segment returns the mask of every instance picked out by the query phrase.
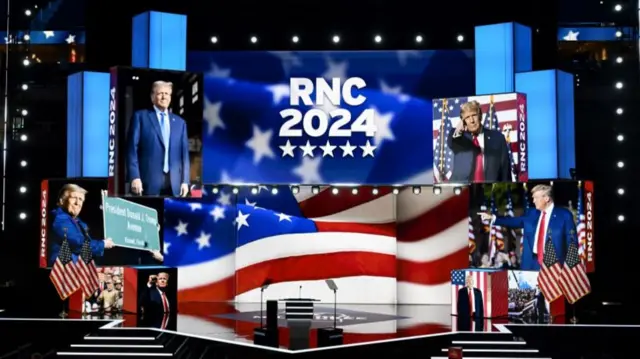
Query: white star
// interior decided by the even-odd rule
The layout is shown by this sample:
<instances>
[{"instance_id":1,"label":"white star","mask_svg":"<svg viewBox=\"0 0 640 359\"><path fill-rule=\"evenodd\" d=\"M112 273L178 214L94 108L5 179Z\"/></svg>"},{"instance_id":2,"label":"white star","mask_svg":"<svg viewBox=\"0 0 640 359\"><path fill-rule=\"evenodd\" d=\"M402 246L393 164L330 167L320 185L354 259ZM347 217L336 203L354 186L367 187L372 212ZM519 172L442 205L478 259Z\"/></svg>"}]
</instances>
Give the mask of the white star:
<instances>
[{"instance_id":1,"label":"white star","mask_svg":"<svg viewBox=\"0 0 640 359\"><path fill-rule=\"evenodd\" d=\"M191 206L191 211L196 211L194 210L202 209L202 204L200 203L189 203L190 208Z\"/></svg>"},{"instance_id":2,"label":"white star","mask_svg":"<svg viewBox=\"0 0 640 359\"><path fill-rule=\"evenodd\" d=\"M283 146L279 146L283 153L282 152L282 157L284 157L287 155L294 157L294 155L293 150L298 146L292 146L289 140L287 140L286 144Z\"/></svg>"},{"instance_id":3,"label":"white star","mask_svg":"<svg viewBox=\"0 0 640 359\"><path fill-rule=\"evenodd\" d=\"M567 35L563 37L563 40L568 41L577 41L578 39L578 34L579 36L580 32L573 32L571 29Z\"/></svg>"},{"instance_id":4,"label":"white star","mask_svg":"<svg viewBox=\"0 0 640 359\"><path fill-rule=\"evenodd\" d=\"M388 85L384 80L380 80L379 82L380 86L380 90L385 94L391 95L395 96L398 100L400 102L407 102L410 98L409 96L403 93L402 92L402 86L399 85L395 87L388 86Z\"/></svg>"},{"instance_id":5,"label":"white star","mask_svg":"<svg viewBox=\"0 0 640 359\"><path fill-rule=\"evenodd\" d=\"M54 36L54 31L43 31L45 38L47 39Z\"/></svg>"},{"instance_id":6,"label":"white star","mask_svg":"<svg viewBox=\"0 0 640 359\"><path fill-rule=\"evenodd\" d=\"M211 103L205 96L204 101L204 110L203 117L208 125L207 131L208 135L212 135L217 127L218 128L225 129L226 127L221 117L220 116L220 112L222 104L221 102Z\"/></svg>"},{"instance_id":7,"label":"white star","mask_svg":"<svg viewBox=\"0 0 640 359\"><path fill-rule=\"evenodd\" d=\"M223 170L222 172L221 170L221 175L219 183L222 184L242 184L245 182L241 179L235 179L231 178L227 172L228 171Z\"/></svg>"},{"instance_id":8,"label":"white star","mask_svg":"<svg viewBox=\"0 0 640 359\"><path fill-rule=\"evenodd\" d=\"M218 203L224 206L227 205L231 205L231 199L230 201L231 194L221 192L219 197L217 200Z\"/></svg>"},{"instance_id":9,"label":"white star","mask_svg":"<svg viewBox=\"0 0 640 359\"><path fill-rule=\"evenodd\" d=\"M206 247L210 247L210 241L211 235L206 233L203 231L202 230L200 235L196 240L196 241L198 244L198 249L201 250Z\"/></svg>"},{"instance_id":10,"label":"white star","mask_svg":"<svg viewBox=\"0 0 640 359\"><path fill-rule=\"evenodd\" d=\"M253 137L246 142L246 146L254 151L253 157L253 161L254 165L258 165L263 157L274 158L275 155L271 148L270 143L273 132L272 128L264 132L262 132L258 126L254 125L253 128Z\"/></svg>"},{"instance_id":11,"label":"white star","mask_svg":"<svg viewBox=\"0 0 640 359\"><path fill-rule=\"evenodd\" d=\"M205 75L209 77L220 78L228 78L230 77L231 69L227 69L219 67L215 62L212 62L211 65L210 71Z\"/></svg>"},{"instance_id":12,"label":"white star","mask_svg":"<svg viewBox=\"0 0 640 359\"><path fill-rule=\"evenodd\" d=\"M390 127L391 122L394 117L394 113L390 112L383 114L378 111L374 106L369 109L373 111L373 117L376 128L376 130L373 141L378 147L384 140L388 140L392 141L396 139Z\"/></svg>"},{"instance_id":13,"label":"white star","mask_svg":"<svg viewBox=\"0 0 640 359\"><path fill-rule=\"evenodd\" d=\"M343 157L349 156L354 157L353 151L357 148L356 146L352 146L348 140L347 143L343 146L339 146L343 151Z\"/></svg>"},{"instance_id":14,"label":"white star","mask_svg":"<svg viewBox=\"0 0 640 359\"><path fill-rule=\"evenodd\" d=\"M363 158L369 155L372 157L374 157L374 153L373 152L376 148L378 146L372 146L368 140L367 139L365 146L358 146L363 150L363 154L362 156Z\"/></svg>"},{"instance_id":15,"label":"white star","mask_svg":"<svg viewBox=\"0 0 640 359\"><path fill-rule=\"evenodd\" d=\"M287 215L283 213L279 213L281 214L277 214L275 215L279 217L279 222L283 221L284 220L291 222L291 216Z\"/></svg>"},{"instance_id":16,"label":"white star","mask_svg":"<svg viewBox=\"0 0 640 359\"><path fill-rule=\"evenodd\" d=\"M69 34L67 38L64 40L69 44L75 43L75 37L77 36Z\"/></svg>"},{"instance_id":17,"label":"white star","mask_svg":"<svg viewBox=\"0 0 640 359\"><path fill-rule=\"evenodd\" d=\"M186 235L188 234L187 229L188 223L182 222L180 219L179 222L177 226L175 227L174 227L177 232L177 236Z\"/></svg>"},{"instance_id":18,"label":"white star","mask_svg":"<svg viewBox=\"0 0 640 359\"><path fill-rule=\"evenodd\" d=\"M210 215L213 216L214 220L214 222L216 222L221 219L224 219L225 217L225 212L223 207L218 206L214 206L214 208L210 211Z\"/></svg>"},{"instance_id":19,"label":"white star","mask_svg":"<svg viewBox=\"0 0 640 359\"><path fill-rule=\"evenodd\" d=\"M163 251L164 255L168 255L169 254L168 252L169 246L170 248L171 243L165 241L163 244Z\"/></svg>"},{"instance_id":20,"label":"white star","mask_svg":"<svg viewBox=\"0 0 640 359\"><path fill-rule=\"evenodd\" d=\"M252 207L253 207L254 210L263 209L262 207L257 206L257 201L255 202L251 202L247 199L249 198L245 198L245 205Z\"/></svg>"},{"instance_id":21,"label":"white star","mask_svg":"<svg viewBox=\"0 0 640 359\"><path fill-rule=\"evenodd\" d=\"M314 157L314 153L313 152L317 146L311 146L309 141L308 139L305 146L300 146L300 148L303 152L303 157L307 156L312 157Z\"/></svg>"},{"instance_id":22,"label":"white star","mask_svg":"<svg viewBox=\"0 0 640 359\"><path fill-rule=\"evenodd\" d=\"M238 215L236 218L237 230L241 230L239 229L243 226L245 226L249 227L247 220L250 215L251 214L243 214L239 209L238 211Z\"/></svg>"},{"instance_id":23,"label":"white star","mask_svg":"<svg viewBox=\"0 0 640 359\"><path fill-rule=\"evenodd\" d=\"M275 84L277 85L272 85L266 87L269 92L271 92L273 99L273 105L278 105L285 98L286 98L290 96L290 86L287 84Z\"/></svg>"},{"instance_id":24,"label":"white star","mask_svg":"<svg viewBox=\"0 0 640 359\"><path fill-rule=\"evenodd\" d=\"M344 61L345 62L335 62L327 57L325 61L327 66L327 70L321 76L330 82L333 78L337 78L343 80L347 78L348 62Z\"/></svg>"},{"instance_id":25,"label":"white star","mask_svg":"<svg viewBox=\"0 0 640 359\"><path fill-rule=\"evenodd\" d=\"M294 52L278 51L270 52L273 55L279 58L281 62L285 78L289 78L289 75L293 67L300 67L303 65L302 62L298 56L296 56Z\"/></svg>"},{"instance_id":26,"label":"white star","mask_svg":"<svg viewBox=\"0 0 640 359\"><path fill-rule=\"evenodd\" d=\"M337 147L338 146L331 145L330 141L328 139L327 142L325 146L319 146L322 150L323 152L322 157L329 156L334 157L333 152Z\"/></svg>"},{"instance_id":27,"label":"white star","mask_svg":"<svg viewBox=\"0 0 640 359\"><path fill-rule=\"evenodd\" d=\"M416 50L399 50L401 51L396 51L396 54L400 65L405 66L409 57L419 57L420 53Z\"/></svg>"},{"instance_id":28,"label":"white star","mask_svg":"<svg viewBox=\"0 0 640 359\"><path fill-rule=\"evenodd\" d=\"M303 157L302 162L300 166L293 169L293 173L301 178L301 181L298 183L313 184L323 183L322 177L320 175L319 166L320 168L322 157L314 158Z\"/></svg>"}]
</instances>

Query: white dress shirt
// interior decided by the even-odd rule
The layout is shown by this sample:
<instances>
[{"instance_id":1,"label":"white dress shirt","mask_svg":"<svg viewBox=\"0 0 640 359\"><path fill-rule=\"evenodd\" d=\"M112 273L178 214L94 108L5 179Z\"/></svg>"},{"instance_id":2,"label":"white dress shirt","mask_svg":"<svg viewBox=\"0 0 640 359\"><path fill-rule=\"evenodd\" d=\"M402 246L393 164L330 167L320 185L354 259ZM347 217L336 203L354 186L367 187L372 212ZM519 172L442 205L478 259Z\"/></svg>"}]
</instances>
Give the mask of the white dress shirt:
<instances>
[{"instance_id":1,"label":"white dress shirt","mask_svg":"<svg viewBox=\"0 0 640 359\"><path fill-rule=\"evenodd\" d=\"M534 239L533 248L533 253L537 255L539 233L542 231L544 240L546 241L547 235L548 226L554 206L552 202L543 212L545 213L545 219L544 228L541 228L541 222L543 214L541 212L537 225ZM544 243L543 245L543 251L544 249Z\"/></svg>"}]
</instances>

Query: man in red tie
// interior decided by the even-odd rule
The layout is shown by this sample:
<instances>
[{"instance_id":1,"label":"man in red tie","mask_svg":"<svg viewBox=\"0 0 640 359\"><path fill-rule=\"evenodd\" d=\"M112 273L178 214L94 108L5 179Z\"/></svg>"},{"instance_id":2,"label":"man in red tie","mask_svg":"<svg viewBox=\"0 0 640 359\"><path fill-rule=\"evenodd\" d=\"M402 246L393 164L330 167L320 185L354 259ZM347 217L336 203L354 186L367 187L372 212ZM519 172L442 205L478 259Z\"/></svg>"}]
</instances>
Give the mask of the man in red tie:
<instances>
[{"instance_id":1,"label":"man in red tie","mask_svg":"<svg viewBox=\"0 0 640 359\"><path fill-rule=\"evenodd\" d=\"M558 261L563 265L567 250L571 241L577 245L577 238L571 233L576 233L574 218L570 210L555 205L551 186L541 184L535 186L531 191L535 209L531 209L520 217L497 217L483 212L479 213L483 220L492 220L494 225L510 228L524 228L522 248L521 270L540 270L545 256L547 241L551 241Z\"/></svg>"},{"instance_id":2,"label":"man in red tie","mask_svg":"<svg viewBox=\"0 0 640 359\"><path fill-rule=\"evenodd\" d=\"M458 327L460 331L472 330L472 328L478 328L478 323L481 325L484 314L484 307L483 294L481 290L475 287L474 279L472 275L468 275L465 279L465 287L458 289L457 308L457 314L460 320L458 322Z\"/></svg>"},{"instance_id":3,"label":"man in red tie","mask_svg":"<svg viewBox=\"0 0 640 359\"><path fill-rule=\"evenodd\" d=\"M140 304L143 315L142 321L144 321L149 326L161 328L166 328L167 324L171 317L170 313L175 313L174 303L171 302L170 293L168 284L169 280L169 274L165 272L161 272L157 274L155 285L148 286L140 298Z\"/></svg>"},{"instance_id":4,"label":"man in red tie","mask_svg":"<svg viewBox=\"0 0 640 359\"><path fill-rule=\"evenodd\" d=\"M463 183L474 182L512 182L511 160L505 137L500 131L487 129L483 127L482 111L481 106L476 100L462 104L460 111L460 119L457 123L455 129L448 134L447 143L453 154L453 169L450 181Z\"/></svg>"}]
</instances>

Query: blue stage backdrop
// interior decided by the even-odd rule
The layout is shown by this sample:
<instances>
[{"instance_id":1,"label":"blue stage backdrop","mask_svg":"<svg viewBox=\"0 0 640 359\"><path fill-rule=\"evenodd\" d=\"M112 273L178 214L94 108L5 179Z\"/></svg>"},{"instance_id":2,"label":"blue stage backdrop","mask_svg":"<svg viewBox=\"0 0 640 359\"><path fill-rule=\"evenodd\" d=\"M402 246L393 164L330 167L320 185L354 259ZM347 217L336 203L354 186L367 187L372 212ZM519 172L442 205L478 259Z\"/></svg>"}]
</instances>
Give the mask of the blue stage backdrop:
<instances>
[{"instance_id":1,"label":"blue stage backdrop","mask_svg":"<svg viewBox=\"0 0 640 359\"><path fill-rule=\"evenodd\" d=\"M474 91L474 64L472 51L432 51L423 51L247 52L192 52L187 57L188 71L205 73L205 97L203 131L203 183L317 184L332 183L387 184L401 183L433 184L432 163L432 99L467 95ZM284 123L293 122L287 112L297 113L298 119L291 131L286 131ZM303 86L294 86L302 81L309 85L309 101L305 102ZM365 86L348 87L349 83L357 85L360 78ZM365 131L372 124L376 125L375 133ZM297 96L302 101L297 104L293 101Z\"/></svg>"}]
</instances>

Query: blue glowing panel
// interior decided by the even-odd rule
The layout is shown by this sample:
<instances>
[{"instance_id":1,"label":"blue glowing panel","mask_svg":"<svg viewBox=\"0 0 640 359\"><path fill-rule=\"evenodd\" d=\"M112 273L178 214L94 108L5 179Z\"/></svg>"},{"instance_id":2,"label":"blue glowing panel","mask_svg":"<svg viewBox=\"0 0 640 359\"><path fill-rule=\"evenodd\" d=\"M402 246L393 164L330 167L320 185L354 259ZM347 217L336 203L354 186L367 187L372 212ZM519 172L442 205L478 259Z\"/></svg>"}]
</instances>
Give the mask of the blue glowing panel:
<instances>
[{"instance_id":1,"label":"blue glowing panel","mask_svg":"<svg viewBox=\"0 0 640 359\"><path fill-rule=\"evenodd\" d=\"M67 93L67 166L66 177L81 177L82 171L82 129L83 97L83 72L74 74L68 76Z\"/></svg>"},{"instance_id":2,"label":"blue glowing panel","mask_svg":"<svg viewBox=\"0 0 640 359\"><path fill-rule=\"evenodd\" d=\"M187 19L185 15L156 12L145 12L134 17L133 21L132 40L132 66L145 68L186 71L186 53Z\"/></svg>"},{"instance_id":3,"label":"blue glowing panel","mask_svg":"<svg viewBox=\"0 0 640 359\"><path fill-rule=\"evenodd\" d=\"M475 54L476 76L476 95L514 92L514 76L516 72L522 72L531 71L532 61L531 30L527 27L513 22L475 27Z\"/></svg>"},{"instance_id":4,"label":"blue glowing panel","mask_svg":"<svg viewBox=\"0 0 640 359\"><path fill-rule=\"evenodd\" d=\"M558 116L557 120L558 148L558 178L571 179L570 172L570 168L575 168L575 131L574 108L574 75L561 71L557 71L557 112Z\"/></svg>"},{"instance_id":5,"label":"blue glowing panel","mask_svg":"<svg viewBox=\"0 0 640 359\"><path fill-rule=\"evenodd\" d=\"M570 28L568 27L558 28L557 37L559 41L619 41L620 38L624 38L628 39L633 36L633 29L630 27L575 27ZM618 37L618 32L620 32L620 37Z\"/></svg>"},{"instance_id":6,"label":"blue glowing panel","mask_svg":"<svg viewBox=\"0 0 640 359\"><path fill-rule=\"evenodd\" d=\"M558 116L557 107L558 103L556 90L557 80L557 70L552 70L536 71L515 74L515 83L517 92L526 94L527 100L527 113L528 119L527 140L529 160L529 180L558 178L558 165L557 120Z\"/></svg>"}]
</instances>

